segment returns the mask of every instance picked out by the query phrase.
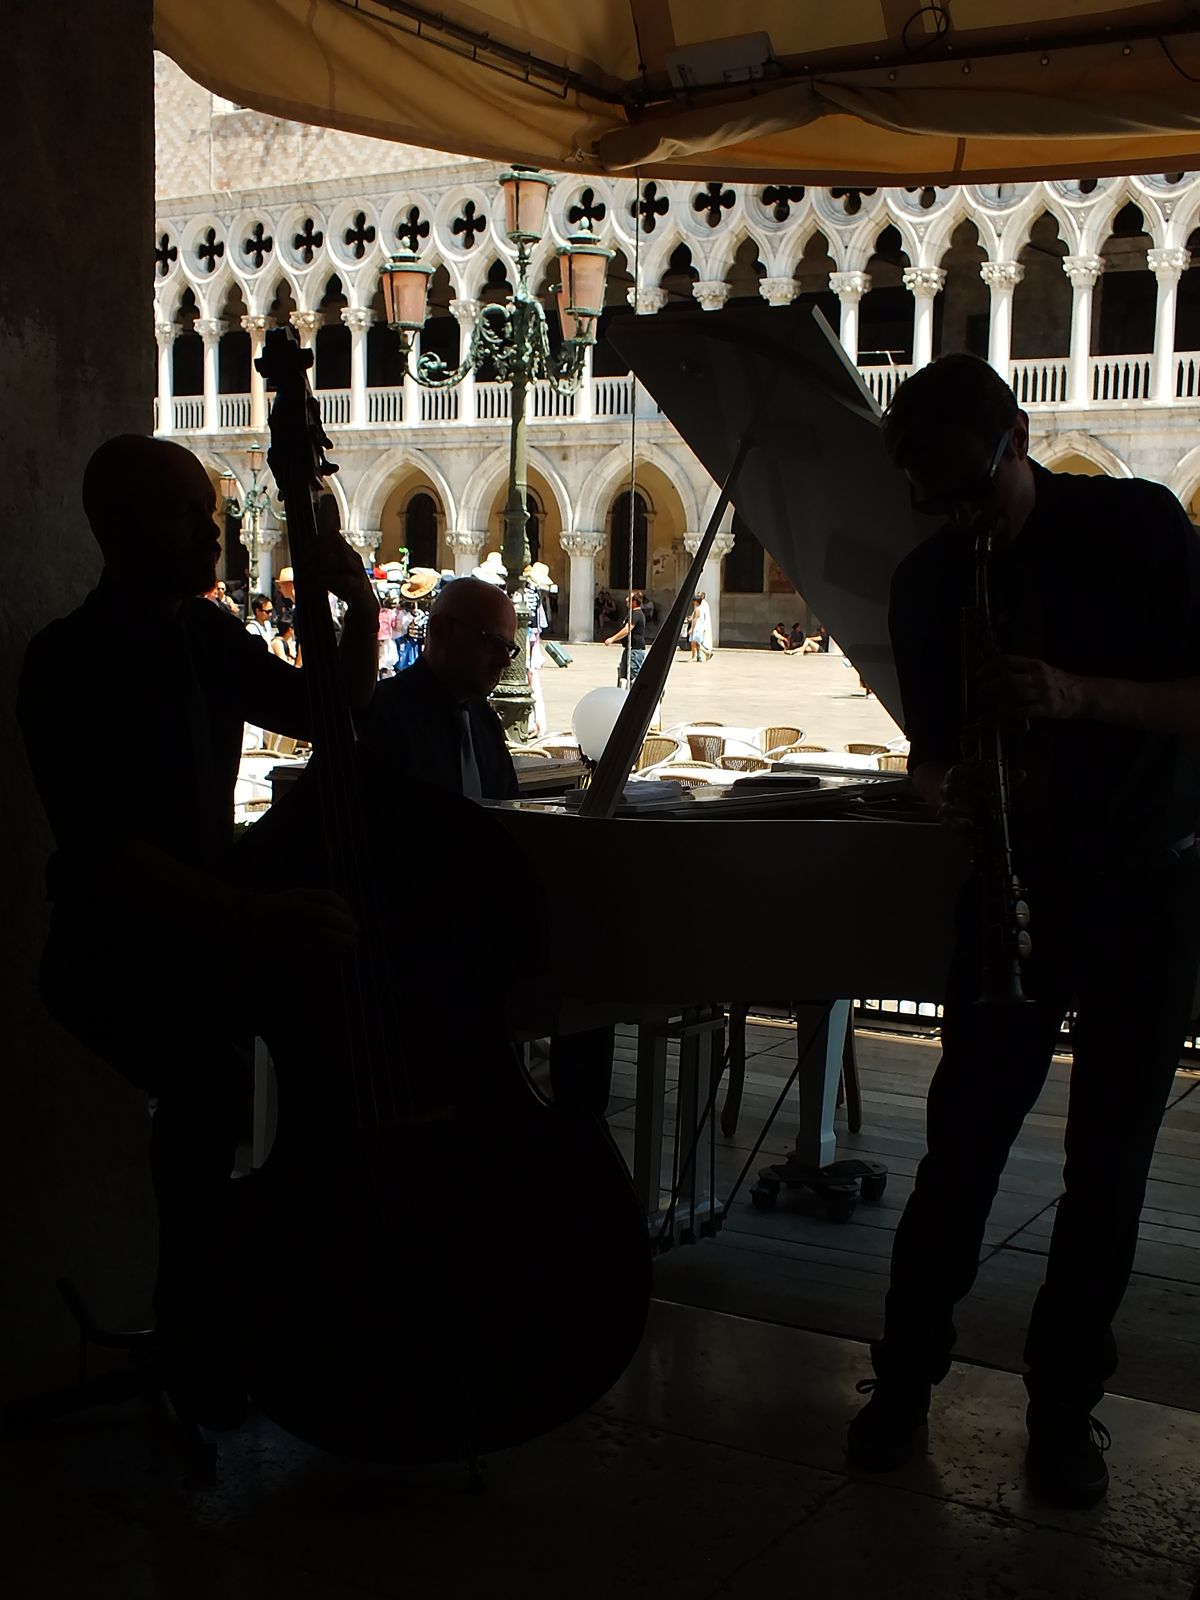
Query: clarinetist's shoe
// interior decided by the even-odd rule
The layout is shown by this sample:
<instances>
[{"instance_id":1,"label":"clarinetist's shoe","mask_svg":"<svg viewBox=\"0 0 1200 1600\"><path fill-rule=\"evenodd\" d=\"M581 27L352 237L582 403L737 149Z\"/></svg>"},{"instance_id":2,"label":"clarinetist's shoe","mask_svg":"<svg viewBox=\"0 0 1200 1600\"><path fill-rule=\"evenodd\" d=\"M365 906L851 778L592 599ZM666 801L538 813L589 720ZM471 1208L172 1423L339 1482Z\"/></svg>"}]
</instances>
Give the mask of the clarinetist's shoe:
<instances>
[{"instance_id":1,"label":"clarinetist's shoe","mask_svg":"<svg viewBox=\"0 0 1200 1600\"><path fill-rule=\"evenodd\" d=\"M1074 1508L1087 1508L1097 1503L1107 1492L1109 1477L1104 1457L1112 1442L1107 1429L1085 1409L1069 1408L1042 1400L1029 1403L1026 1419L1030 1438L1026 1459L1026 1478L1032 1492L1047 1503Z\"/></svg>"},{"instance_id":2,"label":"clarinetist's shoe","mask_svg":"<svg viewBox=\"0 0 1200 1600\"><path fill-rule=\"evenodd\" d=\"M931 1383L893 1373L860 1381L856 1386L858 1393L871 1395L868 1402L849 1424L847 1439L847 1461L852 1467L875 1472L891 1471L901 1466L912 1457L927 1421L931 1398Z\"/></svg>"}]
</instances>

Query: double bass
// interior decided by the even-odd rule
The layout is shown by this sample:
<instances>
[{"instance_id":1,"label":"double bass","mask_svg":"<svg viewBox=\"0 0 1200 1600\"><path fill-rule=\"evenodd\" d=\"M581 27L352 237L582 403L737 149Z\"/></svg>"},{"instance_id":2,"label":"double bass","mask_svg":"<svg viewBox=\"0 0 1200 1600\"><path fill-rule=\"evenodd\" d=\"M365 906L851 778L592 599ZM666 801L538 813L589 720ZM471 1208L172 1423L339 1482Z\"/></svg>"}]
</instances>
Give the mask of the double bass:
<instances>
[{"instance_id":1,"label":"double bass","mask_svg":"<svg viewBox=\"0 0 1200 1600\"><path fill-rule=\"evenodd\" d=\"M274 392L269 463L286 510L312 712L314 755L304 781L250 833L287 838L289 802L315 816L326 854L325 881L349 901L360 929L358 945L320 985L299 972L288 1015L268 1032L278 1083L278 1130L264 1165L240 1183L243 1268L238 1339L249 1394L270 1418L304 1442L361 1459L416 1462L464 1458L527 1440L579 1413L611 1387L640 1342L649 1303L650 1269L646 1224L620 1156L598 1118L547 1102L530 1083L512 1043L504 1015L503 950L523 921L523 873L512 874L513 846L487 814L469 800L419 786L391 797L388 844L403 837L433 862L427 921L418 947L398 948L379 902L380 822L368 820L352 717L341 687L333 622L324 592L308 577L322 481L333 468L305 371L313 360L288 329L271 332L258 367Z\"/></svg>"}]
</instances>

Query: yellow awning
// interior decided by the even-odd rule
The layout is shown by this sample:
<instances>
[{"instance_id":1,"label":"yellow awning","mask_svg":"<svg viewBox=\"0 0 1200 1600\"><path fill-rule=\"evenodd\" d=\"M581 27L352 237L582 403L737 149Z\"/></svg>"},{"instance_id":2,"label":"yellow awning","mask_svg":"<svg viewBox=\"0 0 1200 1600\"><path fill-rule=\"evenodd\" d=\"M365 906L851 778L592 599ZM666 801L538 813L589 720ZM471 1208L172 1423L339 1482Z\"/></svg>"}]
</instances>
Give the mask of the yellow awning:
<instances>
[{"instance_id":1,"label":"yellow awning","mask_svg":"<svg viewBox=\"0 0 1200 1600\"><path fill-rule=\"evenodd\" d=\"M383 0L155 0L156 44L194 78L228 99L279 116L489 160L518 160L553 169L752 181L785 179L824 184L952 183L1200 168L1200 7L1192 0L954 0L922 5L919 0L686 0L444 0L430 6Z\"/></svg>"}]
</instances>

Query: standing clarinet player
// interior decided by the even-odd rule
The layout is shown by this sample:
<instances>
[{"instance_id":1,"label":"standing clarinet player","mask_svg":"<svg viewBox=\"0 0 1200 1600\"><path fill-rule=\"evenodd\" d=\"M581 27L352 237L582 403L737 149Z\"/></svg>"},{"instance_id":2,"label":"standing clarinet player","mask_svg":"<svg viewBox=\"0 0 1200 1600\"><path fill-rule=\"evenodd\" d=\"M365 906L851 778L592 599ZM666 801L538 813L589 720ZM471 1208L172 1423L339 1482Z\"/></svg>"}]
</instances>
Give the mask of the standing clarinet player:
<instances>
[{"instance_id":1,"label":"standing clarinet player","mask_svg":"<svg viewBox=\"0 0 1200 1600\"><path fill-rule=\"evenodd\" d=\"M894 465L908 476L914 506L943 524L896 569L889 616L916 786L944 822L976 833L976 867L962 896L942 1028L943 1055L928 1095L926 1153L895 1238L882 1339L871 1347L876 1377L859 1385L871 1397L849 1426L849 1460L868 1471L898 1467L912 1455L955 1344L954 1309L976 1277L985 1224L1012 1143L1044 1084L1065 1012L1075 1013L1064 1176L1043 1283L1033 1307L1025 1343L1029 1486L1045 1500L1089 1506L1106 1493L1108 1433L1091 1415L1118 1364L1112 1324L1131 1274L1148 1169L1191 1013L1200 945L1200 874L1193 831L1200 804L1200 540L1172 493L1149 482L1051 474L1030 460L1028 421L1005 382L983 360L952 354L902 384L884 420L884 442ZM971 674L978 705L998 723L1007 775L1011 867L1029 900L1032 944L1006 1003L981 1003L995 905L1014 904L1013 885L995 882L994 775L963 759L962 612L974 604L978 533L987 534L987 590L996 652Z\"/></svg>"}]
</instances>

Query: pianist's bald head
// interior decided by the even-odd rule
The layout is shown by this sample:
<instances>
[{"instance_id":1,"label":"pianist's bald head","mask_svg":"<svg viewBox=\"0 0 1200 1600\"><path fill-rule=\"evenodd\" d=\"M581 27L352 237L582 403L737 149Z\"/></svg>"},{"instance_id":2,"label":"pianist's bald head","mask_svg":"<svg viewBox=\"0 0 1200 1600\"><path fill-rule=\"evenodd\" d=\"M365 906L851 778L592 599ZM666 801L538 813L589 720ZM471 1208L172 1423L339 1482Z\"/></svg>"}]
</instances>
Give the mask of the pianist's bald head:
<instances>
[{"instance_id":1,"label":"pianist's bald head","mask_svg":"<svg viewBox=\"0 0 1200 1600\"><path fill-rule=\"evenodd\" d=\"M206 470L192 453L172 441L127 433L108 440L95 451L85 469L82 487L83 508L105 559L106 569L116 575L129 575L178 599L207 591L215 581L215 565L220 553L219 533L214 521L216 496Z\"/></svg>"},{"instance_id":2,"label":"pianist's bald head","mask_svg":"<svg viewBox=\"0 0 1200 1600\"><path fill-rule=\"evenodd\" d=\"M515 641L516 615L512 602L502 589L478 579L467 577L454 580L443 588L431 608L425 659L429 667L459 699L492 692L510 659L508 647Z\"/></svg>"}]
</instances>

